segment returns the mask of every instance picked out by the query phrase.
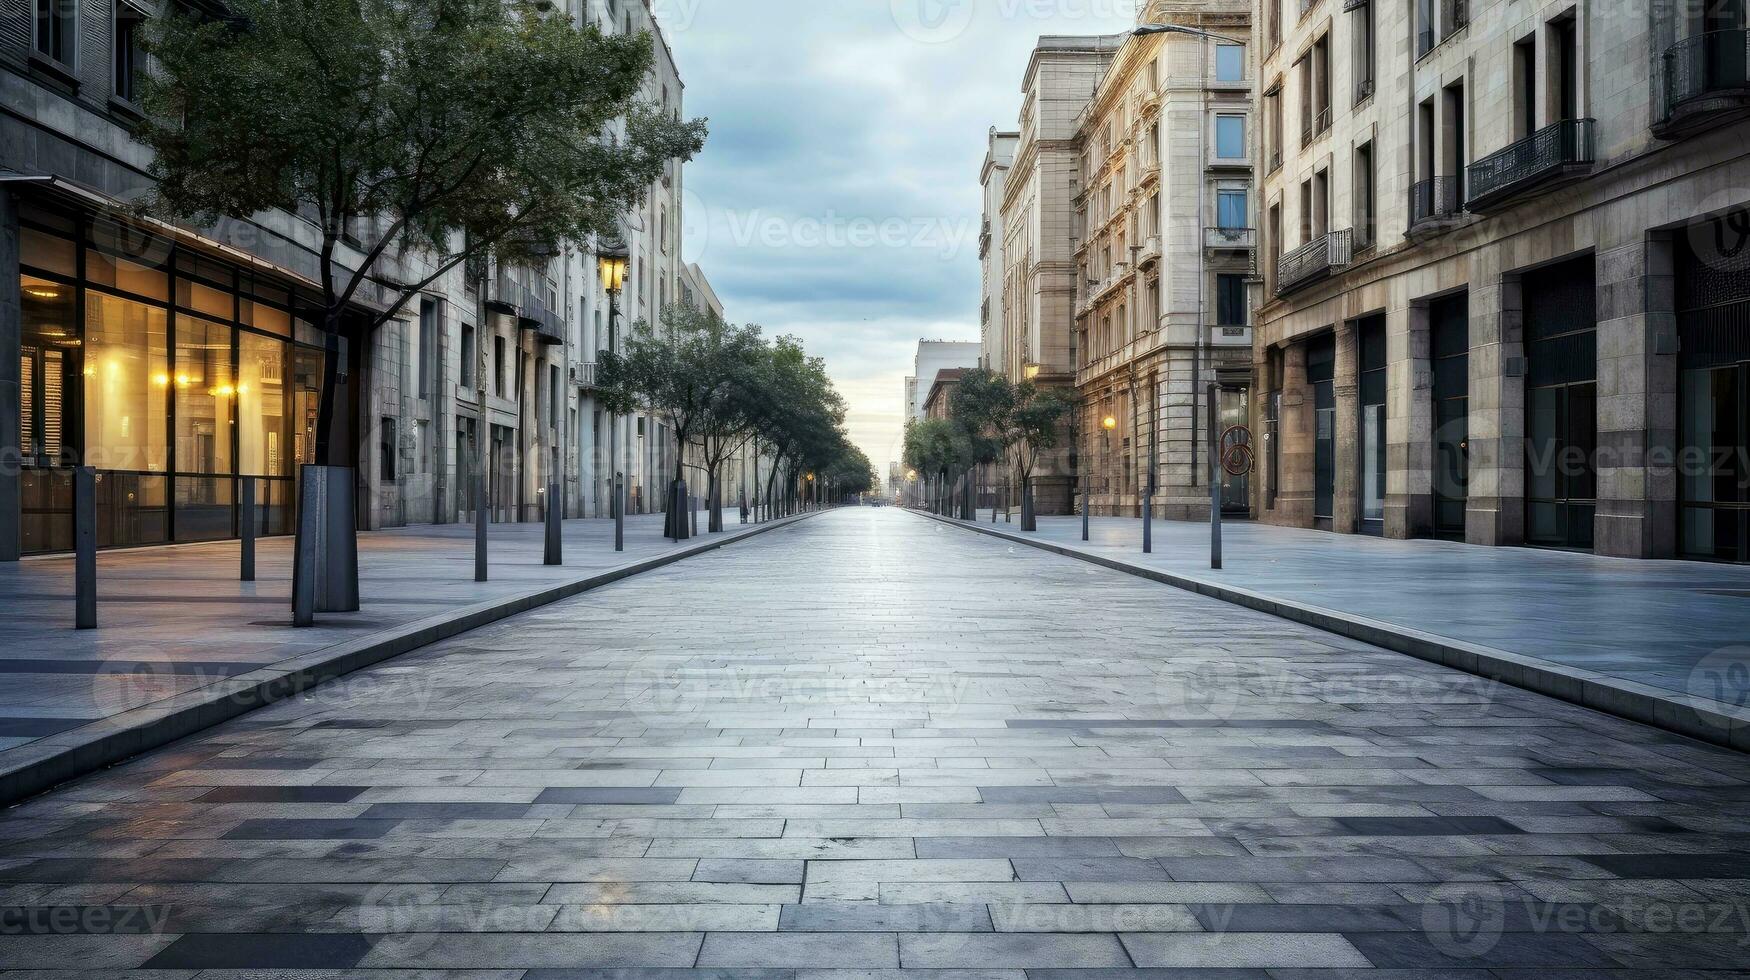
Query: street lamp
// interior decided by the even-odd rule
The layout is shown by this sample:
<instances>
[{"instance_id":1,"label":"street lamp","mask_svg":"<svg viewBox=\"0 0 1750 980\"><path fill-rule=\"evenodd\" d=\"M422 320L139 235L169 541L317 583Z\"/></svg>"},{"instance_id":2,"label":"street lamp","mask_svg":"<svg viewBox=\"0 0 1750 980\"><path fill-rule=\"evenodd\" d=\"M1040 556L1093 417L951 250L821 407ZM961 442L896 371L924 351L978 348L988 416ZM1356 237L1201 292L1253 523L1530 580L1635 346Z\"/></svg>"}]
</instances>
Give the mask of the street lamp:
<instances>
[{"instance_id":1,"label":"street lamp","mask_svg":"<svg viewBox=\"0 0 1750 980\"><path fill-rule=\"evenodd\" d=\"M609 297L609 350L617 349L617 325L619 313L619 298L626 279L629 263L629 249L618 242L601 246L598 251L598 267L602 285ZM610 437L609 457L613 476L610 490L615 521L615 551L624 551L625 489L623 475L619 469L619 419L610 419L609 431Z\"/></svg>"},{"instance_id":2,"label":"street lamp","mask_svg":"<svg viewBox=\"0 0 1750 980\"><path fill-rule=\"evenodd\" d=\"M1133 30L1133 36L1141 37L1166 33L1177 33L1201 38L1207 40L1224 41L1231 40L1228 37L1185 26L1173 24L1151 23L1140 26Z\"/></svg>"}]
</instances>

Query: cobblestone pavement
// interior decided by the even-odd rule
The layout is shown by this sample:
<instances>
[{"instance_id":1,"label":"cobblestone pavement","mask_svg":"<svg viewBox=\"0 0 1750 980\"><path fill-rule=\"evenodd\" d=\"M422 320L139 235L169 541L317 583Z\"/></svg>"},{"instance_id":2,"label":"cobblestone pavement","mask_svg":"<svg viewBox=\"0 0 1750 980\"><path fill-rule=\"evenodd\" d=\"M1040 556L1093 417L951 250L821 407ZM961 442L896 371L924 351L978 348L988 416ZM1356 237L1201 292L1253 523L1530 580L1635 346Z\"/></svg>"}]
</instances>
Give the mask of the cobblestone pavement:
<instances>
[{"instance_id":1,"label":"cobblestone pavement","mask_svg":"<svg viewBox=\"0 0 1750 980\"><path fill-rule=\"evenodd\" d=\"M36 976L248 976L513 978L874 977L895 967L963 980L1092 980L1144 968L1151 978L1555 978L1739 976L1750 960L1750 759L1135 578L883 510L845 510L479 630L273 706L12 809L0 816L0 965Z\"/></svg>"}]
</instances>

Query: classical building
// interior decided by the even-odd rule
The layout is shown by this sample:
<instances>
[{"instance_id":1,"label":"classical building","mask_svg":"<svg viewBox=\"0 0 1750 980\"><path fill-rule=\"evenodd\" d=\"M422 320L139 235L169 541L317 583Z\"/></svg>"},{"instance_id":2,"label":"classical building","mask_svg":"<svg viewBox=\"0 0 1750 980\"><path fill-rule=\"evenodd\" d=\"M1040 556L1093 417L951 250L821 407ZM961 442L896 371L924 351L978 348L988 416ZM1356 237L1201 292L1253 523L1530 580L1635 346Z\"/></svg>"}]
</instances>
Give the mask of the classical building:
<instances>
[{"instance_id":1,"label":"classical building","mask_svg":"<svg viewBox=\"0 0 1750 980\"><path fill-rule=\"evenodd\" d=\"M1004 245L1005 241L1002 208L1008 174L1014 160L1019 133L1001 132L993 126L989 131L987 152L980 173L983 204L979 249L981 272L980 334L981 340L980 365L1014 381L1022 380L1025 371L1018 354L1022 345L1007 333L1012 324L1003 316Z\"/></svg>"},{"instance_id":2,"label":"classical building","mask_svg":"<svg viewBox=\"0 0 1750 980\"><path fill-rule=\"evenodd\" d=\"M1542 545L1619 556L1750 560L1746 397L1750 373L1750 155L1745 138L1747 28L1743 3L1608 5L1564 0L1392 3L1266 0L1255 13L1262 30L1264 270L1254 367L1268 394L1253 407L1261 450L1252 496L1258 516L1273 523L1402 537L1442 536L1484 545Z\"/></svg>"},{"instance_id":3,"label":"classical building","mask_svg":"<svg viewBox=\"0 0 1750 980\"><path fill-rule=\"evenodd\" d=\"M1032 53L1022 81L1023 100L1013 163L1005 180L1001 211L1003 269L1001 307L1004 358L1041 386L1073 390L1078 362L1073 326L1076 291L1074 201L1080 194L1080 154L1076 145L1077 121L1129 35L1097 37L1042 36ZM1077 465L1073 422L1063 448L1043 455L1035 477L1035 507L1039 514L1064 514L1072 510Z\"/></svg>"},{"instance_id":4,"label":"classical building","mask_svg":"<svg viewBox=\"0 0 1750 980\"><path fill-rule=\"evenodd\" d=\"M954 391L966 374L968 369L960 368L938 370L925 399L925 417L931 419L948 419L951 415L951 405Z\"/></svg>"},{"instance_id":5,"label":"classical building","mask_svg":"<svg viewBox=\"0 0 1750 980\"><path fill-rule=\"evenodd\" d=\"M593 398L595 354L678 295L681 166L674 161L622 229L631 269L614 318L597 272L596 246L570 250L532 268L481 262L451 271L373 332L353 326L332 341L314 328L311 310L319 305L317 231L297 215L273 212L200 229L131 218L126 207L149 188L147 150L130 139L137 17L129 5L41 4L35 18L20 4L8 9L0 36L0 465L0 560L72 547L70 467L83 462L100 469L98 542L105 547L208 540L237 534L239 478L259 478L261 531L290 532L296 464L312 458L313 427L324 358L342 358L339 433L357 470L361 527L465 520L476 505L472 477L484 473L491 510L499 520L535 520L548 485L560 481L570 516L606 516L608 473L628 472L636 509L644 510L674 449L662 427L645 418L605 419ZM571 5L572 16L610 31L652 31L658 50L643 99L680 112L682 83L646 0L589 0ZM383 273L405 282L422 279L429 257L411 253ZM386 296L367 285L358 298L358 313L384 309ZM353 267L363 256L343 243L338 262ZM606 458L612 428L620 429L618 460Z\"/></svg>"},{"instance_id":6,"label":"classical building","mask_svg":"<svg viewBox=\"0 0 1750 980\"><path fill-rule=\"evenodd\" d=\"M975 342L962 342L919 340L914 360L914 373L906 379L906 422L927 417L927 401L939 372L945 369L967 369L979 366L981 354L980 344Z\"/></svg>"},{"instance_id":7,"label":"classical building","mask_svg":"<svg viewBox=\"0 0 1750 980\"><path fill-rule=\"evenodd\" d=\"M1246 424L1251 385L1251 336L1246 284L1254 274L1252 83L1249 0L1154 0L1139 9L1139 23L1168 23L1214 36L1162 33L1130 38L1119 48L1074 128L1075 323L1076 379L1080 470L1093 514L1137 515L1151 490L1155 515L1176 519L1206 519L1210 506L1207 408L1212 384L1219 383L1218 414L1223 428ZM1247 511L1247 476L1224 477L1224 509Z\"/></svg>"}]
</instances>

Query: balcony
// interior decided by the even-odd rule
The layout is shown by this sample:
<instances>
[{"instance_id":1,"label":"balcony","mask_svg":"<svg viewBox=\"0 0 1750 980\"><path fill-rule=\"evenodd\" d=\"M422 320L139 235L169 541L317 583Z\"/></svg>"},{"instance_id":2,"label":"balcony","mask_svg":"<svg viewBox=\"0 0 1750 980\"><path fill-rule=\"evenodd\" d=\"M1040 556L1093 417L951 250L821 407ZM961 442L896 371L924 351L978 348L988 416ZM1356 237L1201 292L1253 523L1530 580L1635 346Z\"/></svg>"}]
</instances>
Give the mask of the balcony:
<instances>
[{"instance_id":1,"label":"balcony","mask_svg":"<svg viewBox=\"0 0 1750 980\"><path fill-rule=\"evenodd\" d=\"M537 342L545 344L562 344L565 339L565 323L562 315L550 309L536 292L517 282L502 271L490 282L486 306L493 311L517 317L521 328L534 331Z\"/></svg>"},{"instance_id":2,"label":"balcony","mask_svg":"<svg viewBox=\"0 0 1750 980\"><path fill-rule=\"evenodd\" d=\"M1273 149L1269 155L1269 161L1267 173L1272 174L1281 169L1283 161L1282 153L1280 149Z\"/></svg>"},{"instance_id":3,"label":"balcony","mask_svg":"<svg viewBox=\"0 0 1750 980\"><path fill-rule=\"evenodd\" d=\"M574 364L571 370L573 384L578 388L586 390L594 390L598 387L597 376L597 361L587 361Z\"/></svg>"},{"instance_id":4,"label":"balcony","mask_svg":"<svg viewBox=\"0 0 1750 980\"><path fill-rule=\"evenodd\" d=\"M1444 231L1457 223L1465 212L1461 179L1454 177L1436 177L1414 183L1410 193L1410 218L1409 229L1411 233Z\"/></svg>"},{"instance_id":5,"label":"balcony","mask_svg":"<svg viewBox=\"0 0 1750 980\"><path fill-rule=\"evenodd\" d=\"M1256 248L1256 229L1241 227L1222 227L1216 226L1205 228L1205 248L1212 252L1248 251Z\"/></svg>"},{"instance_id":6,"label":"balcony","mask_svg":"<svg viewBox=\"0 0 1750 980\"><path fill-rule=\"evenodd\" d=\"M1353 260L1352 231L1345 229L1331 232L1281 256L1278 265L1275 291L1279 297L1311 285L1346 267Z\"/></svg>"},{"instance_id":7,"label":"balcony","mask_svg":"<svg viewBox=\"0 0 1750 980\"><path fill-rule=\"evenodd\" d=\"M1591 119L1562 120L1539 130L1530 136L1473 163L1467 169L1470 192L1469 209L1475 213L1486 213L1500 209L1520 198L1582 177L1591 172L1595 158L1594 148L1596 123Z\"/></svg>"},{"instance_id":8,"label":"balcony","mask_svg":"<svg viewBox=\"0 0 1750 980\"><path fill-rule=\"evenodd\" d=\"M1331 108L1327 105L1314 112L1310 112L1303 121L1301 144L1303 148L1307 147L1317 138L1328 132L1332 124L1332 115Z\"/></svg>"},{"instance_id":9,"label":"balcony","mask_svg":"<svg viewBox=\"0 0 1750 980\"><path fill-rule=\"evenodd\" d=\"M1146 239L1137 253L1137 268L1143 268L1159 261L1162 255L1162 246L1161 239L1156 236L1151 236Z\"/></svg>"},{"instance_id":10,"label":"balcony","mask_svg":"<svg viewBox=\"0 0 1750 980\"><path fill-rule=\"evenodd\" d=\"M1652 131L1655 136L1668 139L1690 135L1750 112L1750 30L1737 29L1707 32L1679 41L1663 54L1660 79L1662 86Z\"/></svg>"},{"instance_id":11,"label":"balcony","mask_svg":"<svg viewBox=\"0 0 1750 980\"><path fill-rule=\"evenodd\" d=\"M1356 83L1354 99L1354 105L1360 105L1373 97L1376 84L1374 78L1363 78Z\"/></svg>"}]
</instances>

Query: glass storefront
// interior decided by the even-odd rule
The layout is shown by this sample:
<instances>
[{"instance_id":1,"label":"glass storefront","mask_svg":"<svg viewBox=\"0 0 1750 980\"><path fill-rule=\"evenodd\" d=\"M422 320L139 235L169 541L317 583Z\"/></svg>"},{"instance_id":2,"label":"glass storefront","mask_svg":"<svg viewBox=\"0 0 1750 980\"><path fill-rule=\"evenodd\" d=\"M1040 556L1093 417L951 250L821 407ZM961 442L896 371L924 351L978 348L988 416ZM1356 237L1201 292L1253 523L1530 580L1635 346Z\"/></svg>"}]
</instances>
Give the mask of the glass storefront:
<instances>
[{"instance_id":1,"label":"glass storefront","mask_svg":"<svg viewBox=\"0 0 1750 980\"><path fill-rule=\"evenodd\" d=\"M79 219L25 207L21 212L22 337L21 346L22 550L28 554L72 549L71 467L88 464L97 470L98 543L102 548L233 538L246 518L263 534L291 533L295 464L310 460L323 355L317 330L293 313L297 299L288 289L107 220ZM237 513L240 476L258 477L256 511L245 518Z\"/></svg>"},{"instance_id":2,"label":"glass storefront","mask_svg":"<svg viewBox=\"0 0 1750 980\"><path fill-rule=\"evenodd\" d=\"M1386 480L1386 405L1387 383L1386 320L1382 314L1363 318L1358 327L1359 357L1358 387L1361 429L1359 443L1360 453L1361 531L1368 534L1384 535Z\"/></svg>"},{"instance_id":3,"label":"glass storefront","mask_svg":"<svg viewBox=\"0 0 1750 980\"><path fill-rule=\"evenodd\" d=\"M1526 466L1527 542L1539 545L1584 549L1593 548L1596 501L1596 288L1593 260L1589 257L1538 270L1523 277L1524 316L1528 370L1526 389L1528 458Z\"/></svg>"},{"instance_id":4,"label":"glass storefront","mask_svg":"<svg viewBox=\"0 0 1750 980\"><path fill-rule=\"evenodd\" d=\"M1314 412L1314 510L1315 526L1328 531L1333 528L1335 505L1336 444L1336 397L1334 384L1336 355L1334 335L1325 334L1308 342L1307 355L1307 379L1313 390Z\"/></svg>"},{"instance_id":5,"label":"glass storefront","mask_svg":"<svg viewBox=\"0 0 1750 980\"><path fill-rule=\"evenodd\" d=\"M1680 333L1679 422L1681 449L1679 457L1679 547L1684 556L1721 561L1750 562L1750 233L1750 212L1740 212L1725 219L1698 225L1676 236L1678 329Z\"/></svg>"},{"instance_id":6,"label":"glass storefront","mask_svg":"<svg viewBox=\"0 0 1750 980\"><path fill-rule=\"evenodd\" d=\"M1432 396L1434 412L1434 470L1432 482L1435 536L1453 540L1464 540L1466 533L1469 474L1469 317L1468 294L1434 299L1429 306L1430 349L1432 364Z\"/></svg>"}]
</instances>

